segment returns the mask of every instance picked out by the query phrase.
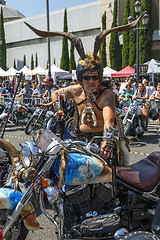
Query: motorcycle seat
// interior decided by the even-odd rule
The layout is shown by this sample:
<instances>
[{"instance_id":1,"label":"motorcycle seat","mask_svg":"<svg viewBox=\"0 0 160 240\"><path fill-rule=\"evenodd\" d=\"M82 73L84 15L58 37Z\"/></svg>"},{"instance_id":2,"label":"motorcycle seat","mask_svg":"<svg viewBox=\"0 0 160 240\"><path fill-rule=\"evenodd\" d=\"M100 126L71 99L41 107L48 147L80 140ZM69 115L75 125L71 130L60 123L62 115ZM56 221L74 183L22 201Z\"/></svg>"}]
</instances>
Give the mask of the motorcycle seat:
<instances>
[{"instance_id":1,"label":"motorcycle seat","mask_svg":"<svg viewBox=\"0 0 160 240\"><path fill-rule=\"evenodd\" d=\"M147 192L149 192L153 190L159 182L160 180L160 152L152 152L148 157L141 160L129 166L125 167L117 167L116 170L116 174L119 179L132 186L140 190Z\"/></svg>"}]
</instances>

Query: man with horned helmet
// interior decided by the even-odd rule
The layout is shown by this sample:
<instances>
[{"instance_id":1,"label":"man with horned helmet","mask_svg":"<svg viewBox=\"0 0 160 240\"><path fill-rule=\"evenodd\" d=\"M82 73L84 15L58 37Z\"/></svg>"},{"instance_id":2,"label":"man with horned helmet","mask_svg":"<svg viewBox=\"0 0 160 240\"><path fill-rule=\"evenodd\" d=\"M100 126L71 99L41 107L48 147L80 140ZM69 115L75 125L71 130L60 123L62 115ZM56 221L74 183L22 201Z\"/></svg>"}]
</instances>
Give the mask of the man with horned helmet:
<instances>
[{"instance_id":1,"label":"man with horned helmet","mask_svg":"<svg viewBox=\"0 0 160 240\"><path fill-rule=\"evenodd\" d=\"M103 71L102 67L100 63L100 59L97 54L100 49L102 43L106 36L112 32L119 31L127 31L135 27L138 22L143 16L146 13L143 13L140 17L130 24L113 28L100 32L96 37L94 45L94 49L93 54L89 53L85 54L85 53L81 39L71 33L63 32L59 32L43 31L36 29L32 26L27 23L25 23L30 29L38 35L42 37L47 37L62 36L68 39L73 43L79 54L81 58L77 67L77 76L79 84L73 86L69 86L65 88L65 95L67 99L73 99L76 103L78 108L79 118L79 130L84 134L91 135L91 137L94 135L102 135L103 133L104 138L102 144L101 143L100 155L105 158L113 158L113 153L114 145L112 140L107 137L109 127L114 127L115 119L115 98L114 94L112 90L108 89L101 84L102 81ZM55 103L58 101L58 95L63 93L63 89L60 89L52 93L52 102Z\"/></svg>"},{"instance_id":2,"label":"man with horned helmet","mask_svg":"<svg viewBox=\"0 0 160 240\"><path fill-rule=\"evenodd\" d=\"M67 99L72 99L76 102L78 110L79 118L79 131L83 134L85 138L90 140L94 135L106 135L106 130L110 127L114 127L115 115L115 96L111 90L101 85L103 74L103 69L100 63L100 57L93 58L93 55L89 52L84 60L80 60L77 69L77 77L79 84L69 86L65 88L65 94ZM101 145L101 156L105 158L112 157L113 155L113 149L114 145L112 141L106 138ZM52 102L55 103L58 99L58 94L63 94L63 88L53 92L52 95Z\"/></svg>"}]
</instances>

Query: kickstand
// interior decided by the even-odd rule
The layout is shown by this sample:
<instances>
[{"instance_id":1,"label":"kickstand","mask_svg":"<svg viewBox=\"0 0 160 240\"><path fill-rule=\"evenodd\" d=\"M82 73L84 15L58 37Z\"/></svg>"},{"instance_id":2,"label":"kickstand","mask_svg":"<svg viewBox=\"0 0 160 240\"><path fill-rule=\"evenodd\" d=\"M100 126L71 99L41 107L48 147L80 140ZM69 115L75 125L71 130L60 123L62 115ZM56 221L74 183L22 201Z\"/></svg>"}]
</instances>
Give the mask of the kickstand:
<instances>
[{"instance_id":1,"label":"kickstand","mask_svg":"<svg viewBox=\"0 0 160 240\"><path fill-rule=\"evenodd\" d=\"M137 137L135 137L136 140L140 142L140 139Z\"/></svg>"}]
</instances>

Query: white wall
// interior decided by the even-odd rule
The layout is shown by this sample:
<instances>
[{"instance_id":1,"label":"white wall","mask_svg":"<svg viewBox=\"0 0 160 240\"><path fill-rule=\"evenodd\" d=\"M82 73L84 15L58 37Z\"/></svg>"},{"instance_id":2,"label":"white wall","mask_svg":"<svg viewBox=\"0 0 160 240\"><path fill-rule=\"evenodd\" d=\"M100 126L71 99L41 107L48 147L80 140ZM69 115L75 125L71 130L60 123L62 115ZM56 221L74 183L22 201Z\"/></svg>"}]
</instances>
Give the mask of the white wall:
<instances>
[{"instance_id":1,"label":"white wall","mask_svg":"<svg viewBox=\"0 0 160 240\"><path fill-rule=\"evenodd\" d=\"M36 16L6 23L4 24L5 30L6 39L7 47L7 66L10 68L14 64L14 58L17 62L19 68L21 68L23 63L23 58L25 54L26 56L27 67L30 67L31 61L31 54L34 54L34 60L37 52L38 58L38 64L46 69L46 67L48 56L47 40L45 37L44 39L39 37L30 30L24 23L25 21L37 28L41 30L47 30L47 25L46 14ZM89 51L93 52L93 47L95 36L99 33L100 29L101 22L100 11L100 5L99 1L90 3L67 9L68 27L68 31L73 32L83 40L84 46L86 52ZM58 10L60 11L50 12L50 31L63 31L64 10ZM60 66L60 62L62 47L62 42L61 37L51 37L51 65L55 58L57 66ZM75 55L76 61L80 58L75 49ZM70 45L69 47L69 53L70 51Z\"/></svg>"}]
</instances>

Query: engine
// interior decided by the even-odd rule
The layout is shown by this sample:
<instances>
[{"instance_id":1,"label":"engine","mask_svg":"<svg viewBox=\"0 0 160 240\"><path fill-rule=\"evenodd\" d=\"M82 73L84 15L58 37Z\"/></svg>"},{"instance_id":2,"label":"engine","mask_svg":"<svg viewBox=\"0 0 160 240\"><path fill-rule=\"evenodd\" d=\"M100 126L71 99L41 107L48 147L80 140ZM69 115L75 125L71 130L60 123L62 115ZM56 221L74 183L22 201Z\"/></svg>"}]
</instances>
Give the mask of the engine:
<instances>
[{"instance_id":1,"label":"engine","mask_svg":"<svg viewBox=\"0 0 160 240\"><path fill-rule=\"evenodd\" d=\"M93 235L97 236L113 232L117 230L120 224L120 217L115 209L116 207L114 201L112 201L111 185L107 183L103 184L89 185L85 185L70 187L64 186L63 191L68 201L66 202L65 206L65 214L67 213L66 217L65 225L68 229L72 229L76 234L77 232L82 236L93 236Z\"/></svg>"}]
</instances>

